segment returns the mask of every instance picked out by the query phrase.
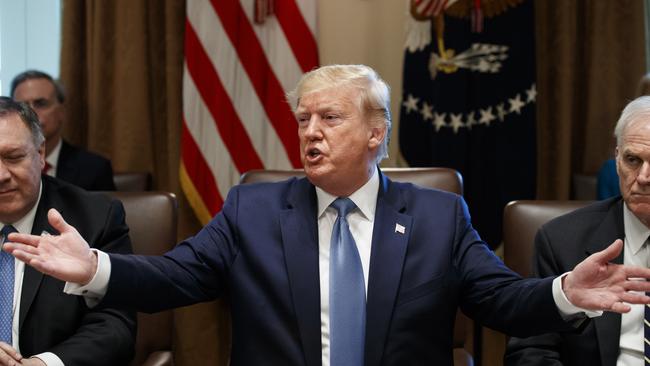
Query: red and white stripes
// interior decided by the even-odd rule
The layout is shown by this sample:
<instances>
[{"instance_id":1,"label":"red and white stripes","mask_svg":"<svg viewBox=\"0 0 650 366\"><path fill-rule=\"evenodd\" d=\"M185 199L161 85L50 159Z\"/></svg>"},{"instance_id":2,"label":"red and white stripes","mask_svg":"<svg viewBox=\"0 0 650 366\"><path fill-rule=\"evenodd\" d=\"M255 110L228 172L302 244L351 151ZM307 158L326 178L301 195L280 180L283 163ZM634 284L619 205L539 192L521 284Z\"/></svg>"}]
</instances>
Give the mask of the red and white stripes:
<instances>
[{"instance_id":1,"label":"red and white stripes","mask_svg":"<svg viewBox=\"0 0 650 366\"><path fill-rule=\"evenodd\" d=\"M302 74L318 65L316 38L316 0L268 0L264 4L266 17L256 19L256 12L262 1L238 0L189 0L187 4L183 90L183 126L180 176L182 188L200 220L205 223L220 209L228 189L237 183L241 174L251 169L287 169L300 166L299 145L294 117L284 97L285 93L293 88Z\"/></svg>"}]
</instances>

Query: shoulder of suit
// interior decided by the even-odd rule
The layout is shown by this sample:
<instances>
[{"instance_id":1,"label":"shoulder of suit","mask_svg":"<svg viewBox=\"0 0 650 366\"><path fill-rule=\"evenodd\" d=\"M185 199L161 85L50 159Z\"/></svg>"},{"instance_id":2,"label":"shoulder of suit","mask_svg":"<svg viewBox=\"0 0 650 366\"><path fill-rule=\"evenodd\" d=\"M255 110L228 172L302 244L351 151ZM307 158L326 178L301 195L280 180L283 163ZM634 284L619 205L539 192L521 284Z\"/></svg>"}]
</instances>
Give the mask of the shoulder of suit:
<instances>
[{"instance_id":1,"label":"shoulder of suit","mask_svg":"<svg viewBox=\"0 0 650 366\"><path fill-rule=\"evenodd\" d=\"M387 179L388 184L390 185L389 189L393 189L398 190L403 194L413 196L418 198L423 197L429 197L437 199L444 199L457 200L461 195L451 192L436 188L422 186L408 182L401 182Z\"/></svg>"},{"instance_id":2,"label":"shoulder of suit","mask_svg":"<svg viewBox=\"0 0 650 366\"><path fill-rule=\"evenodd\" d=\"M59 179L45 175L42 176L43 192L46 195L55 195L58 197L64 198L71 201L80 202L90 205L98 205L110 203L113 199L106 194L99 192L92 192L84 190L84 189L60 179Z\"/></svg>"},{"instance_id":3,"label":"shoulder of suit","mask_svg":"<svg viewBox=\"0 0 650 366\"><path fill-rule=\"evenodd\" d=\"M597 201L555 218L544 225L546 227L564 227L568 225L573 225L577 223L590 223L597 224L615 210L620 210L620 214L622 215L622 198L619 196L600 201Z\"/></svg>"},{"instance_id":4,"label":"shoulder of suit","mask_svg":"<svg viewBox=\"0 0 650 366\"><path fill-rule=\"evenodd\" d=\"M64 145L68 151L69 156L79 160L92 162L93 164L104 163L110 163L110 160L96 153L87 150L78 146L73 145L65 141L63 142L62 151Z\"/></svg>"}]
</instances>

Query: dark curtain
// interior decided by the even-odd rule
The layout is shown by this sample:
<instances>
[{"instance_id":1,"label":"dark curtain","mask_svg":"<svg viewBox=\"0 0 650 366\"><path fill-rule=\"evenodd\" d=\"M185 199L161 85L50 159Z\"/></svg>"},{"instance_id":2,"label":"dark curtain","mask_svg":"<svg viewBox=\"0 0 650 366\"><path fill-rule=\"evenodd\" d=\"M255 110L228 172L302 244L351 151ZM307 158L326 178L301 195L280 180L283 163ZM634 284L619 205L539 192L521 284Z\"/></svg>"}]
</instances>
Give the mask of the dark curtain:
<instances>
[{"instance_id":1,"label":"dark curtain","mask_svg":"<svg viewBox=\"0 0 650 366\"><path fill-rule=\"evenodd\" d=\"M628 101L634 98L638 81L645 71L644 1L639 0L603 1L576 0L536 0L535 5L538 102L537 107L537 141L538 145L537 170L537 198L542 199L568 199L571 194L572 174L595 174L605 159L613 156L614 145L613 128L622 109Z\"/></svg>"},{"instance_id":2,"label":"dark curtain","mask_svg":"<svg viewBox=\"0 0 650 366\"><path fill-rule=\"evenodd\" d=\"M118 0L112 1L90 0L63 0L61 79L67 91L65 137L72 142L110 157L116 171L147 171L153 175L154 189L174 192L179 200L179 239L197 232L200 226L179 188L179 146L182 115L182 83L185 0ZM212 302L175 310L175 356L177 365L226 364L229 347L229 319L222 302Z\"/></svg>"}]
</instances>

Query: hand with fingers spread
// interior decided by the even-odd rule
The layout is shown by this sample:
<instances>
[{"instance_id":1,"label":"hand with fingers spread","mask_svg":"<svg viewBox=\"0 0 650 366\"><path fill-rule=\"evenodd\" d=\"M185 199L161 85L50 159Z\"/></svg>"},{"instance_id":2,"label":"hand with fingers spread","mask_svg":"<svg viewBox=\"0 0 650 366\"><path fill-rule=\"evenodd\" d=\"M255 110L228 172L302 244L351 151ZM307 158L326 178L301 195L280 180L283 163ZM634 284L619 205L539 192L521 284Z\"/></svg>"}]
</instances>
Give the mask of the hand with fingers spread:
<instances>
[{"instance_id":1,"label":"hand with fingers spread","mask_svg":"<svg viewBox=\"0 0 650 366\"><path fill-rule=\"evenodd\" d=\"M95 253L91 251L88 244L81 236L75 228L67 224L59 212L52 208L48 213L48 220L51 226L62 234L58 235L49 235L41 236L13 233L9 235L9 242L5 243L3 249L17 258L41 272L64 281L82 284L87 284L94 276L97 266L97 259Z\"/></svg>"},{"instance_id":2,"label":"hand with fingers spread","mask_svg":"<svg viewBox=\"0 0 650 366\"><path fill-rule=\"evenodd\" d=\"M650 279L650 269L641 267L634 267L611 263L612 260L618 256L623 248L623 241L619 239L604 250L593 254L576 266L563 280L563 290L571 303L581 308L591 310L602 310L620 313L628 313L631 309L630 304L645 304L650 303L649 297L634 291L650 292L650 282L642 279Z\"/></svg>"}]
</instances>

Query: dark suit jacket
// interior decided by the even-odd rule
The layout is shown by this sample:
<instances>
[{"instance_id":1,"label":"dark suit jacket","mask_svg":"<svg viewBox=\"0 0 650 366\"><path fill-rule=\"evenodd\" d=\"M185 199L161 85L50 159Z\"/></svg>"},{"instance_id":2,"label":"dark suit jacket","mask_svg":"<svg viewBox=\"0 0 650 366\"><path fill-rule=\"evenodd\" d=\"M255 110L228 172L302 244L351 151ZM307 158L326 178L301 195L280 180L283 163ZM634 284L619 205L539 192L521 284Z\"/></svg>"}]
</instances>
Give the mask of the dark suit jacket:
<instances>
[{"instance_id":1,"label":"dark suit jacket","mask_svg":"<svg viewBox=\"0 0 650 366\"><path fill-rule=\"evenodd\" d=\"M555 219L542 226L535 238L535 256L533 262L533 272L541 277L561 274L570 270L577 264L591 254L604 249L615 240L624 238L623 209L623 202L620 197L598 202ZM524 339L512 338L509 343L505 358L506 365L592 365L615 366L619 351L620 324L621 318L619 314L605 312L603 316L595 318L579 333L553 333ZM613 262L622 263L623 253Z\"/></svg>"},{"instance_id":2,"label":"dark suit jacket","mask_svg":"<svg viewBox=\"0 0 650 366\"><path fill-rule=\"evenodd\" d=\"M88 309L82 297L63 294L64 282L38 272L31 267L25 266L19 317L19 342L21 354L28 356L49 351L61 358L65 365L126 365L132 357L135 338L135 313L107 308L100 310ZM36 213L32 234L40 235L44 231L54 234L58 233L47 222L47 212L51 207L59 210L68 223L74 226L92 247L105 251L121 253L130 253L131 247L122 204L98 193L88 193L76 187L48 176L43 176L43 189L41 199Z\"/></svg>"},{"instance_id":3,"label":"dark suit jacket","mask_svg":"<svg viewBox=\"0 0 650 366\"><path fill-rule=\"evenodd\" d=\"M213 299L222 296L230 300L232 312L232 365L321 365L320 296L317 221L317 200L314 186L306 179L294 179L282 182L235 186L230 192L221 212L195 236L183 242L162 257L111 255L112 273L104 303L131 307L151 312ZM552 298L551 280L524 280L504 266L471 227L467 207L458 195L393 182L380 175L380 189L377 201L368 284L365 359L365 365L452 365L452 332L457 306L479 321L500 330L521 335L564 327ZM405 226L404 234L396 230L396 223Z\"/></svg>"},{"instance_id":4,"label":"dark suit jacket","mask_svg":"<svg viewBox=\"0 0 650 366\"><path fill-rule=\"evenodd\" d=\"M56 177L60 179L90 191L112 191L116 190L113 179L113 172L110 160L91 152L79 148L68 143L64 140L62 144L57 167Z\"/></svg>"}]
</instances>

